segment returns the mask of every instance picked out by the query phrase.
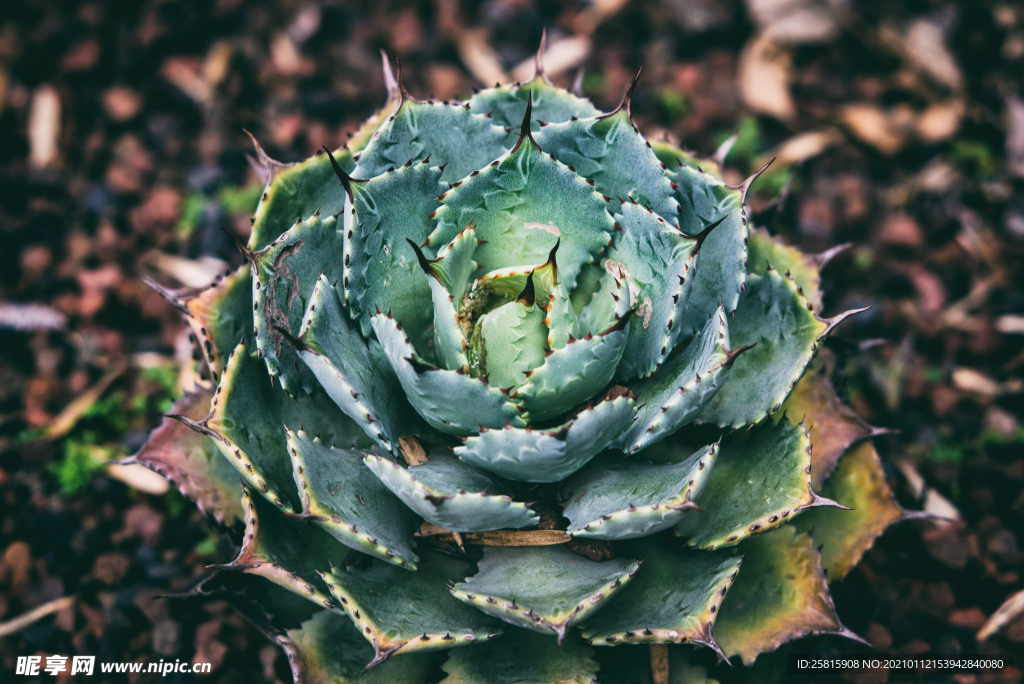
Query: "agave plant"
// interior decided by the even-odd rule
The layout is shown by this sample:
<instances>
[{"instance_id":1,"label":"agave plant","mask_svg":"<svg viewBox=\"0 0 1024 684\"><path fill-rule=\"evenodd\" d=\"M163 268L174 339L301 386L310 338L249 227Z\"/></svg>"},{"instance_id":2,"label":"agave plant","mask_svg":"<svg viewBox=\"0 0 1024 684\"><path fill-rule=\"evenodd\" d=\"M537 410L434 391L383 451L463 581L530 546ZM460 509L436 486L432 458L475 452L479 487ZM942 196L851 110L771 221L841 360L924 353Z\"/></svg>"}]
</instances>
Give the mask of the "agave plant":
<instances>
[{"instance_id":1,"label":"agave plant","mask_svg":"<svg viewBox=\"0 0 1024 684\"><path fill-rule=\"evenodd\" d=\"M611 681L651 654L656 679L697 645L746 663L796 637L823 633L853 636L837 617L827 584L845 575L888 525L907 515L892 500L866 425L838 401L816 352L846 313L823 319L819 272L830 255L806 255L749 225L744 201L752 179L734 188L719 178L719 164L644 138L630 116L632 84L616 110L604 114L580 96L550 83L539 60L534 80L479 91L466 102L419 101L409 95L384 58L389 100L343 148L292 165L272 161L257 144L255 165L267 181L247 244L238 243L247 263L203 291L161 291L182 310L198 341L207 377L158 428L136 459L164 474L222 524L245 521L241 552L228 567L248 575L263 606L293 615L291 626L272 628L299 680L421 682L516 682ZM309 600L288 603L274 586Z\"/></svg>"}]
</instances>

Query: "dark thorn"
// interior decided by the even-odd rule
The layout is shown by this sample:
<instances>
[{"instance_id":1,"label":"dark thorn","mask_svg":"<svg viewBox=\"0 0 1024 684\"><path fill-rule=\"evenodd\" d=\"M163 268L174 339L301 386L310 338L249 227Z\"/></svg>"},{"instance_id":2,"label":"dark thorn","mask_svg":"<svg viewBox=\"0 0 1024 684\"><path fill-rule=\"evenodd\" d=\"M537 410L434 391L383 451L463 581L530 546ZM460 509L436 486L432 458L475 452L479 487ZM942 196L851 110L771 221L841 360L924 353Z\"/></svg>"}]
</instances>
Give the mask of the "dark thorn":
<instances>
[{"instance_id":1,"label":"dark thorn","mask_svg":"<svg viewBox=\"0 0 1024 684\"><path fill-rule=\"evenodd\" d=\"M435 273L431 266L431 261L427 259L418 245L410 239L406 238L407 242L412 246L416 254L419 265L428 276L431 276L441 282L440 278L437 273Z\"/></svg>"},{"instance_id":2,"label":"dark thorn","mask_svg":"<svg viewBox=\"0 0 1024 684\"><path fill-rule=\"evenodd\" d=\"M694 250L694 253L698 253L701 247L711 231L720 225L729 218L727 214L726 216L720 219L703 230L694 238L697 243Z\"/></svg>"},{"instance_id":3,"label":"dark thorn","mask_svg":"<svg viewBox=\"0 0 1024 684\"><path fill-rule=\"evenodd\" d=\"M516 144L512 149L510 153L515 152L520 146L524 139L529 139L538 150L542 150L532 136L531 128L532 106L532 92L529 93L527 107L521 125L519 138Z\"/></svg>"},{"instance_id":4,"label":"dark thorn","mask_svg":"<svg viewBox=\"0 0 1024 684\"><path fill-rule=\"evenodd\" d=\"M352 196L351 189L352 178L344 171L338 163L329 149L325 146L322 146L328 155L335 174L339 179L346 192L351 197Z\"/></svg>"},{"instance_id":5,"label":"dark thorn","mask_svg":"<svg viewBox=\"0 0 1024 684\"><path fill-rule=\"evenodd\" d=\"M517 297L515 301L522 303L528 307L534 306L535 300L535 287L533 281L533 271L531 271L527 279L526 284L522 292Z\"/></svg>"}]
</instances>

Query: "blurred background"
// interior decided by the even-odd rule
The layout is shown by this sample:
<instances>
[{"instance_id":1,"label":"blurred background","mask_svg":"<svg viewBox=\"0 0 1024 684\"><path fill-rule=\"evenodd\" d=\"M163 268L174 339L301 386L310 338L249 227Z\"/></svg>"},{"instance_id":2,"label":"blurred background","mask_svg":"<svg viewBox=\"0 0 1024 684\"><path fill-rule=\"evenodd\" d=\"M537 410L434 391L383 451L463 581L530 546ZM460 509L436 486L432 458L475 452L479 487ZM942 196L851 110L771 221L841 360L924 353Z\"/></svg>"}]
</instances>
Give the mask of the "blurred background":
<instances>
[{"instance_id":1,"label":"blurred background","mask_svg":"<svg viewBox=\"0 0 1024 684\"><path fill-rule=\"evenodd\" d=\"M0 8L0 680L12 679L17 655L94 654L101 660L195 660L214 664L208 682L291 682L286 659L270 641L221 601L161 598L189 590L210 565L232 559L238 530L218 527L154 473L108 463L135 452L179 391L179 365L192 357L192 344L176 310L140 281L145 275L169 286L202 286L241 260L220 226L244 236L263 185L247 163L250 130L272 157L288 163L341 143L385 98L380 49L401 58L408 89L417 97L466 98L474 87L529 78L542 29L547 29L547 73L567 87L582 70L582 91L603 109L615 106L638 67L644 66L631 111L647 137L671 139L703 156L737 133L725 176L735 184L775 157L750 198L756 223L811 253L850 243L824 270L825 314L871 305L830 340L826 356L840 370L837 390L859 416L889 433L875 440L901 503L954 520L906 522L892 528L833 591L842 620L884 653L1020 653L1024 635L1024 429L1024 270L1024 4L983 0L420 0L338 1L6 0ZM906 680L871 672L844 680L864 684ZM963 674L958 684L997 680Z\"/></svg>"}]
</instances>

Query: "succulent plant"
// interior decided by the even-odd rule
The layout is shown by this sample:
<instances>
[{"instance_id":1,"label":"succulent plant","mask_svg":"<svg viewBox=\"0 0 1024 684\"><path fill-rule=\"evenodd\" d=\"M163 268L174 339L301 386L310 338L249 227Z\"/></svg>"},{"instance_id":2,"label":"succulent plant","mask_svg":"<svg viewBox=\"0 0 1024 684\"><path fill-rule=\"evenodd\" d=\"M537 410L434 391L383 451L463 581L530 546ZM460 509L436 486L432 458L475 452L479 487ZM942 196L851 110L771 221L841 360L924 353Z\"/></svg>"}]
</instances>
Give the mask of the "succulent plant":
<instances>
[{"instance_id":1,"label":"succulent plant","mask_svg":"<svg viewBox=\"0 0 1024 684\"><path fill-rule=\"evenodd\" d=\"M753 178L734 188L718 177L719 165L645 139L630 117L632 87L609 114L547 80L540 62L534 80L481 90L464 103L412 99L384 59L390 98L345 147L292 165L272 161L257 144L254 164L267 182L239 268L203 291L161 291L182 310L198 341L207 380L180 401L135 459L167 476L222 524L245 523L241 552L229 566L253 580L248 595L292 623L265 623L288 653L296 679L313 682L391 681L514 682L619 681L615 672L678 654L699 645L746 663L796 637L819 633L853 636L837 617L827 585L847 572L889 524L908 515L892 501L868 427L837 399L817 351L844 315L822 318L819 272L830 255L806 255L749 224L744 201Z\"/></svg>"}]
</instances>

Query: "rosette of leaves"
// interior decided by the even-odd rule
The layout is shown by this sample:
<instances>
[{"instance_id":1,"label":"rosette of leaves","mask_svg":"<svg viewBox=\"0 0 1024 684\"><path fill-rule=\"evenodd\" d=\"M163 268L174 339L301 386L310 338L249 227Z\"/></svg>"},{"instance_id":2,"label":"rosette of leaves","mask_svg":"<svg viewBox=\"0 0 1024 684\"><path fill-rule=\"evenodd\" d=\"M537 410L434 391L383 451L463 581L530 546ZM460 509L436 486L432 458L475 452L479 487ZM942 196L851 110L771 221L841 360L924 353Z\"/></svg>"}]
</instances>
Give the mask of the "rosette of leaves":
<instances>
[{"instance_id":1,"label":"rosette of leaves","mask_svg":"<svg viewBox=\"0 0 1024 684\"><path fill-rule=\"evenodd\" d=\"M421 101L411 97L384 61L390 99L345 147L292 165L273 161L257 146L256 164L267 180L244 252L246 264L202 292L163 292L184 313L199 342L208 383L186 396L136 458L165 475L221 523L244 522L240 553L227 567L251 581L247 595L278 616L267 629L285 648L298 681L614 682L621 659L669 644L705 647L747 663L793 638L820 632L850 636L835 613L827 583L842 577L901 511L891 500L877 456L866 441L872 430L838 401L822 368L808 369L831 331L848 313L823 319L818 275L825 259L803 254L749 225L743 201L752 180L733 188L672 145L647 141L630 118L630 90L611 113L549 82L540 63L534 80L481 90L466 102Z\"/></svg>"}]
</instances>

